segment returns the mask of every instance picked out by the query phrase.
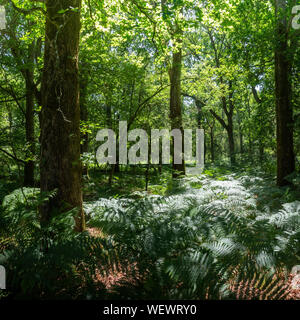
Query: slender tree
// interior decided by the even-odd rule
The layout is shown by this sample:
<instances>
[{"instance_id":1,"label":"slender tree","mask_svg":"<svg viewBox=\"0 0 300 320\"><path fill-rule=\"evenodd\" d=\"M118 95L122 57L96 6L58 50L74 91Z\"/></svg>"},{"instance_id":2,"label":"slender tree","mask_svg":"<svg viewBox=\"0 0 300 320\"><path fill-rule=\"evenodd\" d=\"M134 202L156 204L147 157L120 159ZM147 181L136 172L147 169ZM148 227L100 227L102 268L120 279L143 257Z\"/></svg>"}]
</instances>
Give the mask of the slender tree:
<instances>
[{"instance_id":1,"label":"slender tree","mask_svg":"<svg viewBox=\"0 0 300 320\"><path fill-rule=\"evenodd\" d=\"M35 163L33 159L36 151L35 148L34 112L35 99L40 105L40 93L35 82L34 73L36 68L35 63L38 53L38 49L40 46L40 39L35 39L24 48L21 45L21 40L18 38L17 25L11 21L10 27L6 29L5 33L7 37L11 53L25 82L25 94L26 100L24 116L25 116L25 137L27 149L26 150L26 160L24 163L24 177L23 186L34 186L34 175ZM15 101L19 104L12 89L8 92L13 96ZM29 30L32 26L32 21L25 25ZM25 15L24 14L21 9L21 15ZM20 10L16 7L13 8Z\"/></svg>"}]
</instances>

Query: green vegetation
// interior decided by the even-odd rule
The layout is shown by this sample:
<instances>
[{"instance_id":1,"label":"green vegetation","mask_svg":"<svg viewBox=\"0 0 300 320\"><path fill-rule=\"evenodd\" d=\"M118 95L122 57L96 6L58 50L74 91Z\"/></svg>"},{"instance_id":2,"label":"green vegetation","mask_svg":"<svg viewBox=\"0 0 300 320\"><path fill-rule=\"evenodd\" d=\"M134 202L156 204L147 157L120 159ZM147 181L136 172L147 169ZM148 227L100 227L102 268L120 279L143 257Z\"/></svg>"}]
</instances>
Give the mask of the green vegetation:
<instances>
[{"instance_id":1,"label":"green vegetation","mask_svg":"<svg viewBox=\"0 0 300 320\"><path fill-rule=\"evenodd\" d=\"M299 190L282 189L259 175L246 175L240 171L224 174L229 168L211 167L202 176L180 179L180 185L168 195L156 186L167 187L166 178L162 178L161 184L149 186L149 191L133 191L135 186L144 184L145 179L127 173L117 178L115 190L126 182L127 190L123 190L123 195L118 194L103 196L103 187L94 188L93 200L84 202L88 231L79 234L73 231L74 225L73 212L55 215L47 228L42 228L38 218L38 204L46 199L40 199L38 189L26 188L19 189L4 198L1 217L1 263L7 267L9 289L6 294L11 298L21 299L212 299L284 299L293 297L293 292L289 286L289 275L293 266L299 264L300 256L300 214ZM105 180L99 183L100 177L96 176L89 181L90 187L97 184L105 185ZM169 183L173 180L169 172ZM109 276L115 280L108 282Z\"/></svg>"},{"instance_id":2,"label":"green vegetation","mask_svg":"<svg viewBox=\"0 0 300 320\"><path fill-rule=\"evenodd\" d=\"M20 0L0 0L6 11L6 26L0 33L0 262L5 268L7 290L0 291L0 299L83 299L223 299L300 299L297 269L300 264L300 146L299 29L294 28L292 9L297 1L225 0L56 0L42 1ZM169 164L142 163L124 165L118 156L115 164L98 164L96 155L101 142L96 140L97 131L106 128L115 131L117 143L121 137L119 121L127 121L127 131L142 128L150 137L151 129L204 129L205 143L205 166L202 173L196 176L187 175L185 170L193 164L189 161L176 164L173 147Z\"/></svg>"}]
</instances>

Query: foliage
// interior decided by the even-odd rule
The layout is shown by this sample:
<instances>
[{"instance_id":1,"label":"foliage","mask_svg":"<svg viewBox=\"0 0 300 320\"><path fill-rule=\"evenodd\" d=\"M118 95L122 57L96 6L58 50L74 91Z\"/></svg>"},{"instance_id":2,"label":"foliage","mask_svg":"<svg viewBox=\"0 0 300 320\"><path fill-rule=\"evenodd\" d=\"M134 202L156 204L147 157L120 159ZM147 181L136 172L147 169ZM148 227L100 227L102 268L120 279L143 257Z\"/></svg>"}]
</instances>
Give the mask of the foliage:
<instances>
[{"instance_id":1,"label":"foliage","mask_svg":"<svg viewBox=\"0 0 300 320\"><path fill-rule=\"evenodd\" d=\"M41 226L37 214L37 204L47 200L50 195L41 201L36 189L24 188L22 191L18 189L4 199L1 216L1 249L0 262L7 269L7 283L9 298L20 299L88 299L94 294L95 270L101 274L106 274L113 266L112 259L117 260L117 252L110 241L99 238L93 238L86 232L79 234L74 232L74 212L72 211L54 216L48 226ZM105 288L100 282L97 287L97 296L101 298Z\"/></svg>"},{"instance_id":2,"label":"foliage","mask_svg":"<svg viewBox=\"0 0 300 320\"><path fill-rule=\"evenodd\" d=\"M55 216L48 226L41 227L36 216L37 203L41 202L38 190L30 188L15 191L4 199L1 218L4 222L1 229L2 251L0 262L7 268L10 293L9 298L70 299L104 299L108 298L127 299L270 299L287 298L289 289L286 277L292 267L300 262L300 222L299 217L300 205L298 201L284 204L280 209L271 210L266 201L264 210L258 210L251 191L260 179L256 177L241 175L234 178L230 175L219 179L210 178L210 172L198 178L187 178L181 181L181 192L165 196L157 196L153 195L137 200L123 198L102 200L86 206L89 218L88 226L101 230L103 236L99 237L92 236L87 232L77 234L73 232L74 223L72 211ZM127 275L108 289L105 280L113 272ZM201 189L194 189L195 183Z\"/></svg>"},{"instance_id":3,"label":"foliage","mask_svg":"<svg viewBox=\"0 0 300 320\"><path fill-rule=\"evenodd\" d=\"M133 0L82 1L79 73L81 118L80 118L82 159L85 171L82 190L88 227L96 228L103 235L95 237L87 231L77 235L73 230L76 209L66 212L55 212L48 224L42 226L38 208L58 192L40 194L39 176L40 150L39 136L42 105L41 88L45 46L45 1L17 0L0 0L6 9L7 27L0 31L0 203L0 263L6 266L8 273L8 298L74 299L113 298L255 299L286 298L288 290L285 283L290 269L299 262L299 200L300 102L299 73L300 60L298 31L289 28L286 35L289 49L282 52L290 62L291 106L293 110L296 170L286 178L292 185L279 188L274 183L277 162L275 75L276 27L275 1L247 0L215 0L211 1L187 0ZM98 165L95 155L98 145L95 137L99 129L111 128L118 134L119 120L127 121L128 129L143 128L149 133L152 128L170 128L169 114L170 86L169 76L173 52L182 49L181 104L184 128L203 128L205 132L205 173L198 177L172 179L170 165L158 166ZM30 161L34 165L31 188L24 187L25 168ZM113 271L125 275L113 288L107 288L106 279ZM285 15L290 25L292 1L281 1L287 4ZM233 137L233 150L228 146L230 123ZM233 154L237 160L228 167L228 161ZM28 101L31 96L33 105L31 111ZM64 15L64 10L56 13Z\"/></svg>"},{"instance_id":4,"label":"foliage","mask_svg":"<svg viewBox=\"0 0 300 320\"><path fill-rule=\"evenodd\" d=\"M220 299L233 298L232 293L236 289L229 290L233 282L241 286L251 282L256 283L255 275L260 274L259 279L263 283L259 292L269 298L287 297L288 291L283 289L280 295L276 295L272 290L274 286L282 287L282 278L278 277L274 280L275 275L283 270L287 273L299 260L300 222L299 218L300 202L295 202L284 205L282 209L275 213L257 211L251 199L239 199L234 195L246 193L242 186L236 187L232 184L222 192L229 196L221 201L217 191L211 199L211 192L201 191L204 196L201 201L190 198L156 198L143 199L138 202L128 203L126 207L96 208L89 223L92 226L100 228L119 246L125 247L128 252L128 257L137 263L138 269L145 278L145 282L140 289L136 287L129 292L145 297L203 299ZM216 180L216 191L220 188ZM269 281L272 277L272 285L268 286ZM244 298L250 298L249 294L245 294Z\"/></svg>"}]
</instances>

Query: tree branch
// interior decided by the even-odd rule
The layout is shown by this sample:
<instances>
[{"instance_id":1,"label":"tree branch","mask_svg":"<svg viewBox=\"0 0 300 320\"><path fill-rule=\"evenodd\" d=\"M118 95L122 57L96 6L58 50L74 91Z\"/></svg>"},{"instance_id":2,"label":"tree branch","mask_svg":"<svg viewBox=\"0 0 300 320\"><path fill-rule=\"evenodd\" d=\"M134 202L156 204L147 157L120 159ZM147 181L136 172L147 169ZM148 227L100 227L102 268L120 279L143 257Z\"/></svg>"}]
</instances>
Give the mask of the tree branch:
<instances>
[{"instance_id":1,"label":"tree branch","mask_svg":"<svg viewBox=\"0 0 300 320\"><path fill-rule=\"evenodd\" d=\"M253 85L252 87L252 92L255 99L258 104L261 104L262 102L262 101L259 97L256 89Z\"/></svg>"},{"instance_id":2,"label":"tree branch","mask_svg":"<svg viewBox=\"0 0 300 320\"><path fill-rule=\"evenodd\" d=\"M0 147L0 151L4 153L8 156L14 160L18 162L22 162L21 163L25 164L27 163L23 160L16 157L5 150L1 148Z\"/></svg>"},{"instance_id":3,"label":"tree branch","mask_svg":"<svg viewBox=\"0 0 300 320\"><path fill-rule=\"evenodd\" d=\"M225 128L227 130L228 130L228 126L222 118L217 114L216 113L214 110L211 109L209 110L212 115L217 119L224 129Z\"/></svg>"},{"instance_id":4,"label":"tree branch","mask_svg":"<svg viewBox=\"0 0 300 320\"><path fill-rule=\"evenodd\" d=\"M9 0L9 2L15 10L25 15L28 15L34 12L35 11L40 11L45 15L46 15L46 11L41 7L34 7L30 9L27 10L22 8L17 7L13 1L11 0ZM45 2L40 0L38 1L30 0L33 2L43 2L41 3Z\"/></svg>"},{"instance_id":5,"label":"tree branch","mask_svg":"<svg viewBox=\"0 0 300 320\"><path fill-rule=\"evenodd\" d=\"M27 95L22 95L24 96L13 98L14 99L0 100L0 103L5 103L18 101L23 100L26 96ZM24 111L23 109L22 111Z\"/></svg>"},{"instance_id":6,"label":"tree branch","mask_svg":"<svg viewBox=\"0 0 300 320\"><path fill-rule=\"evenodd\" d=\"M192 98L196 103L197 105L198 103L202 106L205 106L206 104L207 103L203 101L196 97L197 96L186 94L188 93L182 93L182 96Z\"/></svg>"},{"instance_id":7,"label":"tree branch","mask_svg":"<svg viewBox=\"0 0 300 320\"><path fill-rule=\"evenodd\" d=\"M0 90L1 90L7 93L13 98L12 102L16 102L17 105L25 117L25 112L21 105L20 106L19 100L23 100L22 99L18 99L15 92L14 91L10 85L10 89L5 88L0 85ZM23 98L27 96L25 94L25 96ZM8 102L7 100L6 102Z\"/></svg>"},{"instance_id":8,"label":"tree branch","mask_svg":"<svg viewBox=\"0 0 300 320\"><path fill-rule=\"evenodd\" d=\"M128 130L134 121L138 113L142 108L144 106L153 98L158 94L169 86L169 83L168 85L160 87L154 94L149 97L139 104L139 105L130 119L128 123Z\"/></svg>"}]
</instances>

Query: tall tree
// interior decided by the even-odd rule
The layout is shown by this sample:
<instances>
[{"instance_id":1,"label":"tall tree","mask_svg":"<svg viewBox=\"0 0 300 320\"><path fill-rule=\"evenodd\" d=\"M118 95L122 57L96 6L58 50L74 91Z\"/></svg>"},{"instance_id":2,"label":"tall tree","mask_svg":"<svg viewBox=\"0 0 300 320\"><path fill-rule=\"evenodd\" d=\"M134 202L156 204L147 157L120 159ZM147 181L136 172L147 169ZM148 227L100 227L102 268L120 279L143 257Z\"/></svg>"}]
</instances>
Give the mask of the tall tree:
<instances>
[{"instance_id":1,"label":"tall tree","mask_svg":"<svg viewBox=\"0 0 300 320\"><path fill-rule=\"evenodd\" d=\"M82 167L80 159L80 118L79 95L78 66L78 59L80 28L80 20L81 0L46 0L47 15L46 20L44 64L42 83L41 141L41 160L40 164L41 186L41 192L57 191L55 196L40 206L42 223L47 223L55 212L64 212L77 207L78 212L75 217L77 232L85 229L85 220L82 205L82 196L81 185Z\"/></svg>"},{"instance_id":2,"label":"tall tree","mask_svg":"<svg viewBox=\"0 0 300 320\"><path fill-rule=\"evenodd\" d=\"M174 17L174 21L165 19L169 23L169 28L173 45L172 52L172 59L169 70L168 70L170 82L170 97L169 108L170 106L169 114L171 126L171 129L180 129L182 136L182 142L183 140L182 108L181 93L181 85L182 63L182 43L183 31L180 22L179 18L183 11L183 6L177 8L176 2L174 4L173 13ZM183 143L182 146L182 159L181 163L176 163L175 158L176 160L175 151L175 147L172 148L172 174L174 178L178 177L180 175L185 174L185 166L183 152ZM168 11L166 1L162 0L162 13L165 18L167 14L168 16ZM173 139L173 146L174 144L174 137Z\"/></svg>"},{"instance_id":3,"label":"tall tree","mask_svg":"<svg viewBox=\"0 0 300 320\"><path fill-rule=\"evenodd\" d=\"M226 94L224 93L224 89L222 88L223 93L221 97L221 102L222 110L225 114L227 119L227 124L223 118L218 115L214 110L210 110L211 114L215 117L226 131L228 136L229 150L230 161L233 166L236 161L235 154L234 131L233 122L234 106L233 101L233 97L234 93L232 80L228 80L228 85L221 74L219 77L219 81L221 88L225 85L228 86L228 99L226 98ZM212 48L214 53L215 66L217 69L221 69L222 50L228 49L224 44L224 42L226 35L222 35L220 40L221 44L219 44L219 49L216 42L218 38L214 36L212 31L208 27L207 32L209 36Z\"/></svg>"},{"instance_id":4,"label":"tall tree","mask_svg":"<svg viewBox=\"0 0 300 320\"><path fill-rule=\"evenodd\" d=\"M80 97L80 119L83 125L84 129L82 133L81 134L81 155L88 152L89 146L88 122L89 118L89 117L87 105L87 100L88 92L87 92L89 77L87 70L87 67L86 62L83 62L80 67L79 77ZM87 166L83 166L83 176L87 176L88 174L88 170Z\"/></svg>"},{"instance_id":5,"label":"tall tree","mask_svg":"<svg viewBox=\"0 0 300 320\"><path fill-rule=\"evenodd\" d=\"M25 11L17 7L12 2L15 17L12 17L9 24L5 31L6 39L12 55L23 78L25 83L25 93L26 101L24 114L25 118L25 129L26 151L26 160L24 163L24 177L23 186L34 186L34 175L35 163L33 159L35 155L35 141L34 118L34 110L35 98L39 104L41 103L40 94L35 81L34 73L36 72L37 59L39 55L39 49L41 46L41 39L34 39L26 43L26 40L21 40L24 31L19 32L19 28L22 22L25 30L31 30L33 23L31 20L23 20L31 11ZM12 87L8 92L12 95L17 103L19 103L14 95Z\"/></svg>"},{"instance_id":6,"label":"tall tree","mask_svg":"<svg viewBox=\"0 0 300 320\"><path fill-rule=\"evenodd\" d=\"M293 138L293 113L291 101L291 81L290 77L291 69L291 61L289 53L289 34L287 22L287 5L285 0L276 0L275 3L276 21L277 25L276 32L275 63L275 88L276 108L277 130L277 184L281 187L290 183L285 178L295 170L295 162Z\"/></svg>"},{"instance_id":7,"label":"tall tree","mask_svg":"<svg viewBox=\"0 0 300 320\"><path fill-rule=\"evenodd\" d=\"M170 115L171 129L180 129L183 137L182 113L181 102L181 78L182 56L182 51L179 47L176 52L173 52L172 60L172 64L169 70L170 84ZM172 159L173 177L176 177L181 174L185 174L185 164L183 158L181 163L175 163L175 156L174 152L176 151L172 147Z\"/></svg>"},{"instance_id":8,"label":"tall tree","mask_svg":"<svg viewBox=\"0 0 300 320\"><path fill-rule=\"evenodd\" d=\"M34 168L35 164L32 158L35 153L35 143L34 120L34 87L33 89L34 81L34 71L33 67L34 61L34 43L29 45L28 54L28 62L29 68L25 71L26 95L26 110L25 117L26 141L29 145L28 144L27 158L30 158L30 160L27 160L24 167L24 186L34 186Z\"/></svg>"}]
</instances>

